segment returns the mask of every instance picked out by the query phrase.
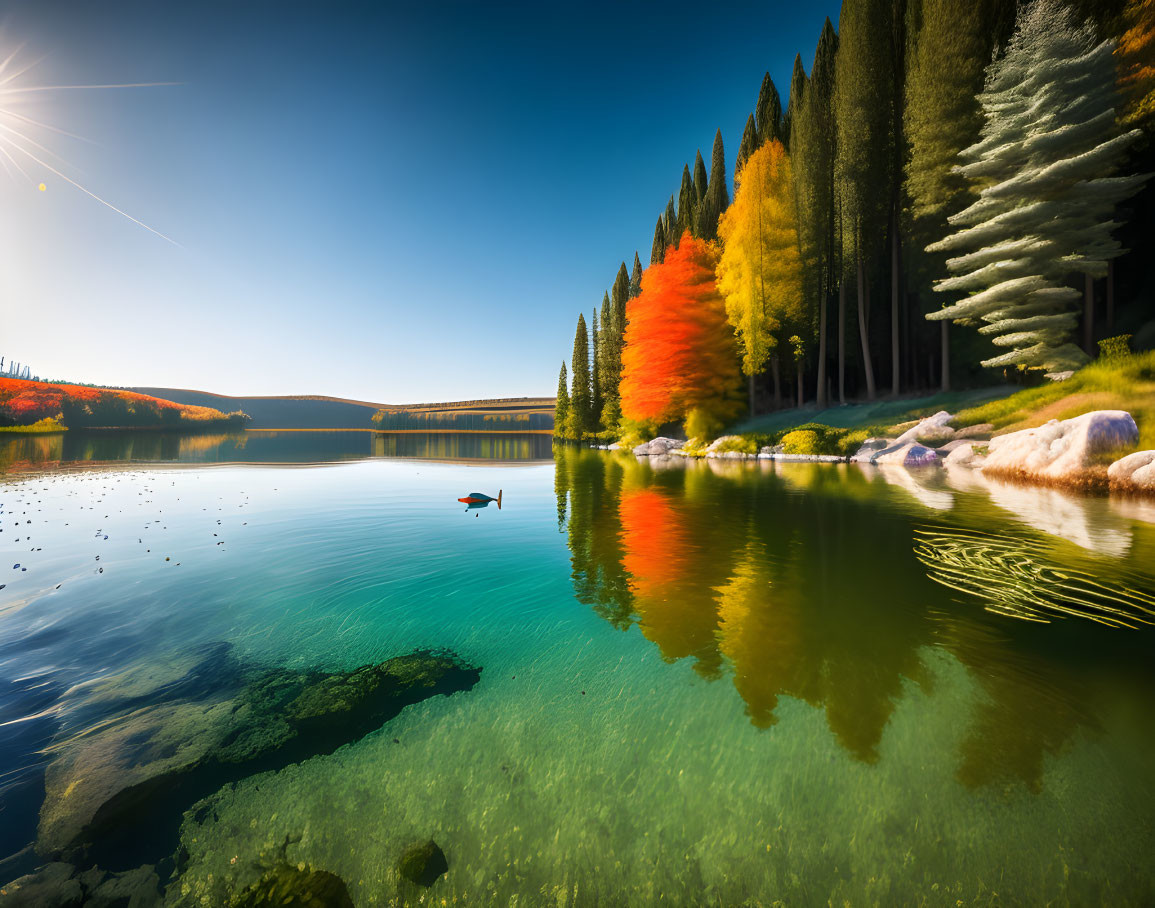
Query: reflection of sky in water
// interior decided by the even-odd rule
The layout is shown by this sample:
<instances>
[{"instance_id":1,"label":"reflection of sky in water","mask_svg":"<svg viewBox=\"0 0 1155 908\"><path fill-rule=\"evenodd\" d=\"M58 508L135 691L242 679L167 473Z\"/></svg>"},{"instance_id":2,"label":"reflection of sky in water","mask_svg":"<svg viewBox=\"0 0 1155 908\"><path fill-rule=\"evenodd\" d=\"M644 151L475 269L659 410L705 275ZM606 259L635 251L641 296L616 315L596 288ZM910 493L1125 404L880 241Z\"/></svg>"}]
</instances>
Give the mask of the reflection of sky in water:
<instances>
[{"instance_id":1,"label":"reflection of sky in water","mask_svg":"<svg viewBox=\"0 0 1155 908\"><path fill-rule=\"evenodd\" d=\"M943 478L913 477L930 500L874 471L803 465L654 470L634 459L565 449L558 464L511 468L384 460L319 469L236 468L120 470L17 478L1 484L0 681L25 684L9 707L43 715L70 753L91 757L79 796L150 721L175 740L196 740L209 704L232 695L189 669L226 652L235 665L346 669L418 647L447 647L484 668L474 691L411 706L385 729L331 755L238 785L185 827L187 902L219 903L230 886L251 882L253 861L299 835L288 856L342 875L359 904L397 895L391 857L411 840L433 836L449 855L450 871L431 893L451 900L640 903L656 901L948 901L987 898L1141 903L1151 898L1152 795L1149 630L1110 629L1070 615L1037 625L990 612L980 592L944 587L915 551L921 540L990 534L1034 561L1149 596L1155 533L1095 500L1087 508L1129 538L1126 549L1095 552L1041 528L983 492L949 487ZM501 488L504 505L467 513L457 497ZM80 740L70 737L127 711L132 719ZM35 761L6 749L1 774ZM62 772L48 784L54 805L73 778Z\"/></svg>"}]
</instances>

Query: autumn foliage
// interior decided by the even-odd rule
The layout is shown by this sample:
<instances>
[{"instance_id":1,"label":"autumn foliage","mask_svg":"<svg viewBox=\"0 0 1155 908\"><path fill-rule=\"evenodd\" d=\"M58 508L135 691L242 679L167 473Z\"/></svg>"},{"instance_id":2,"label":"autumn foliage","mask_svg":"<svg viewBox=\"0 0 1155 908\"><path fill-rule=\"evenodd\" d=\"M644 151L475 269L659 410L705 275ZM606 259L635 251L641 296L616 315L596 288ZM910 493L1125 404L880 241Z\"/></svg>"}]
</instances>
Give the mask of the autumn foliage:
<instances>
[{"instance_id":1,"label":"autumn foliage","mask_svg":"<svg viewBox=\"0 0 1155 908\"><path fill-rule=\"evenodd\" d=\"M0 378L0 425L30 425L44 418L62 417L64 425L73 427L90 426L200 426L224 422L230 418L220 411L213 408L183 405L136 392L6 378Z\"/></svg>"},{"instance_id":2,"label":"autumn foliage","mask_svg":"<svg viewBox=\"0 0 1155 908\"><path fill-rule=\"evenodd\" d=\"M797 219L789 159L782 144L775 138L754 152L744 164L733 204L722 214L718 230L725 247L717 269L718 288L725 300L725 310L741 341L744 373L750 375L761 373L777 343L776 332L787 323L795 323L802 317L802 268L798 247Z\"/></svg>"},{"instance_id":3,"label":"autumn foliage","mask_svg":"<svg viewBox=\"0 0 1155 908\"><path fill-rule=\"evenodd\" d=\"M717 246L685 233L678 245L667 249L664 261L653 264L642 276L641 293L629 302L622 362L621 403L623 417L638 423L662 423L682 419L691 408L707 409L725 419L732 418L741 408L741 383L737 348L732 329L727 322L725 304L716 286Z\"/></svg>"},{"instance_id":4,"label":"autumn foliage","mask_svg":"<svg viewBox=\"0 0 1155 908\"><path fill-rule=\"evenodd\" d=\"M1155 3L1150 0L1130 0L1123 13L1126 29L1120 38L1116 52L1119 63L1119 83L1128 98L1124 120L1128 126L1141 125L1155 118Z\"/></svg>"}]
</instances>

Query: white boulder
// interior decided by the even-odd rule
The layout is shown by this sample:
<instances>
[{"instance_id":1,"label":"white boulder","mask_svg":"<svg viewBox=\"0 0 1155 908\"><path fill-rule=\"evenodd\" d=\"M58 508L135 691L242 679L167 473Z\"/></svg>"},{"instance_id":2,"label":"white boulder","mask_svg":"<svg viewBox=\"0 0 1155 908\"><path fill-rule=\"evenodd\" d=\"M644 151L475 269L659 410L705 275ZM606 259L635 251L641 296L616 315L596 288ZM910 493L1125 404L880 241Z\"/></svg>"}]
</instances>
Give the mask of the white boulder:
<instances>
[{"instance_id":1,"label":"white boulder","mask_svg":"<svg viewBox=\"0 0 1155 908\"><path fill-rule=\"evenodd\" d=\"M1112 463L1108 469L1108 478L1113 486L1118 485L1123 487L1147 490L1155 490L1155 450L1146 450L1132 453Z\"/></svg>"},{"instance_id":2,"label":"white boulder","mask_svg":"<svg viewBox=\"0 0 1155 908\"><path fill-rule=\"evenodd\" d=\"M659 456L667 454L672 450L679 449L686 443L682 440L665 437L659 437L647 442L640 444L633 449L633 453L638 456Z\"/></svg>"},{"instance_id":3,"label":"white boulder","mask_svg":"<svg viewBox=\"0 0 1155 908\"><path fill-rule=\"evenodd\" d=\"M1065 480L1075 478L1092 465L1092 459L1097 455L1136 443L1139 430L1130 414L1120 410L1100 410L1064 421L1052 420L1043 426L994 437L989 444L989 454L982 468L987 471L1021 475L1042 480Z\"/></svg>"},{"instance_id":4,"label":"white boulder","mask_svg":"<svg viewBox=\"0 0 1155 908\"><path fill-rule=\"evenodd\" d=\"M920 438L924 437L928 438L941 437L945 439L953 436L953 430L943 432L951 428L946 424L954 417L950 413L944 410L922 420L912 427L904 432L896 439L895 444L900 445L915 441Z\"/></svg>"},{"instance_id":5,"label":"white boulder","mask_svg":"<svg viewBox=\"0 0 1155 908\"><path fill-rule=\"evenodd\" d=\"M890 464L910 467L936 465L940 462L937 452L920 444L913 442L898 444L875 455L871 462L883 465Z\"/></svg>"}]
</instances>

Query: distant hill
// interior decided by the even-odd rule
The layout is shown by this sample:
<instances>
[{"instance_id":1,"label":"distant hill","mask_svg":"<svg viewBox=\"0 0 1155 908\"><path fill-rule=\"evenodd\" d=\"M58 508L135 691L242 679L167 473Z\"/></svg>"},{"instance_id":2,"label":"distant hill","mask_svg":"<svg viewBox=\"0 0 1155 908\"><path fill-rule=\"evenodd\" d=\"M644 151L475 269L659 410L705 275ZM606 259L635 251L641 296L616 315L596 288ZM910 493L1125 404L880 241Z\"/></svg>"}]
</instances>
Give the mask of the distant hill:
<instances>
[{"instance_id":1,"label":"distant hill","mask_svg":"<svg viewBox=\"0 0 1155 908\"><path fill-rule=\"evenodd\" d=\"M241 415L227 416L219 405L170 400L170 398L122 389L110 389L64 383L0 377L0 426L30 426L44 421L54 427L83 428L94 427L191 428L244 427Z\"/></svg>"},{"instance_id":2,"label":"distant hill","mask_svg":"<svg viewBox=\"0 0 1155 908\"><path fill-rule=\"evenodd\" d=\"M535 429L540 426L544 414L548 413L548 427L552 427L552 418L555 402L553 398L523 398L408 404L391 404L313 395L245 397L234 397L193 390L164 388L134 388L138 392L193 406L210 407L228 412L240 409L251 417L248 428L317 429L373 429L373 416L381 409L390 413L451 414L456 416L518 413L533 417Z\"/></svg>"}]
</instances>

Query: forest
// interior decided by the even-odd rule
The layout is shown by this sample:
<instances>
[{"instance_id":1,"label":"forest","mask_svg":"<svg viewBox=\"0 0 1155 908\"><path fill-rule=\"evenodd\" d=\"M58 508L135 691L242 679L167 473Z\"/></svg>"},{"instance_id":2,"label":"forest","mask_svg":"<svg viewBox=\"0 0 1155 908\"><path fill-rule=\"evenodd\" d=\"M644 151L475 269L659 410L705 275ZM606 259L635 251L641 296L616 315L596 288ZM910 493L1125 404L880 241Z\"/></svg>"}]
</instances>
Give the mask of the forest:
<instances>
[{"instance_id":1,"label":"forest","mask_svg":"<svg viewBox=\"0 0 1155 908\"><path fill-rule=\"evenodd\" d=\"M809 72L797 55L786 102L767 73L734 158L731 193L721 129L715 135L708 172L700 149L656 221L648 268L634 253L632 269L623 262L589 321L579 314L571 359L559 374L555 433L571 439L639 437L680 429L691 438L713 437L745 417L787 407L815 407L1000 383L1030 386L1065 378L1106 350L1155 348L1155 273L1149 268L1155 219L1155 0L843 0L837 27L826 19Z\"/></svg>"}]
</instances>

